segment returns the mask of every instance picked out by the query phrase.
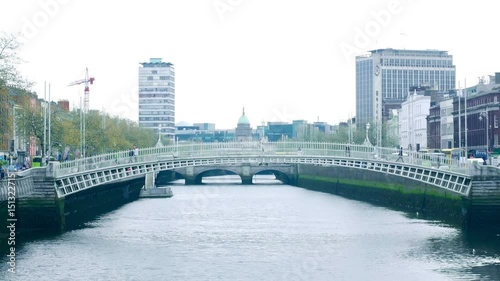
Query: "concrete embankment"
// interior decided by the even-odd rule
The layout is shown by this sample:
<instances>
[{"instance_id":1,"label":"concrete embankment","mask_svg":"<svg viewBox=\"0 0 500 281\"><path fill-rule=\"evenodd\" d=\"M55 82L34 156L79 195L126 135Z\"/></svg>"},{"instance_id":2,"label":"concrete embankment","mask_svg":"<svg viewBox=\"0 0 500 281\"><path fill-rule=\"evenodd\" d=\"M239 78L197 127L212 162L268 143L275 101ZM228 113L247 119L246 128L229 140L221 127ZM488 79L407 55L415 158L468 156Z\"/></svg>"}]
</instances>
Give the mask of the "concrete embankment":
<instances>
[{"instance_id":1,"label":"concrete embankment","mask_svg":"<svg viewBox=\"0 0 500 281\"><path fill-rule=\"evenodd\" d=\"M459 195L443 189L414 180L383 173L344 167L331 167L299 165L298 172L297 185L307 189L330 193L353 199L372 203L383 206L391 207L410 212L422 214L422 216L445 219L451 223L458 224L462 224L466 223L468 201Z\"/></svg>"},{"instance_id":2,"label":"concrete embankment","mask_svg":"<svg viewBox=\"0 0 500 281\"><path fill-rule=\"evenodd\" d=\"M124 182L99 186L94 187L90 189L81 191L58 200L58 204L62 209L58 215L61 221L60 230L65 230L74 228L79 226L83 223L97 216L106 212L111 211L124 204L138 199L141 189L144 184L144 178L140 178Z\"/></svg>"},{"instance_id":3,"label":"concrete embankment","mask_svg":"<svg viewBox=\"0 0 500 281\"><path fill-rule=\"evenodd\" d=\"M17 187L21 187L30 194L16 194L15 203L4 200L0 201L0 252L7 243L7 239L10 234L7 224L9 223L9 213L15 212L15 227L16 239L41 236L52 233L58 233L62 231L78 227L96 216L115 209L124 204L138 199L140 191L145 182L143 177L117 183L98 186L72 194L59 199L56 194L54 180L45 176L45 169L31 169L30 173L25 173L13 181Z\"/></svg>"},{"instance_id":4,"label":"concrete embankment","mask_svg":"<svg viewBox=\"0 0 500 281\"><path fill-rule=\"evenodd\" d=\"M470 227L477 228L494 228L497 232L500 231L500 176L495 176L489 175L487 176L476 176L472 177L472 185L470 195L470 203L468 207L468 218Z\"/></svg>"}]
</instances>

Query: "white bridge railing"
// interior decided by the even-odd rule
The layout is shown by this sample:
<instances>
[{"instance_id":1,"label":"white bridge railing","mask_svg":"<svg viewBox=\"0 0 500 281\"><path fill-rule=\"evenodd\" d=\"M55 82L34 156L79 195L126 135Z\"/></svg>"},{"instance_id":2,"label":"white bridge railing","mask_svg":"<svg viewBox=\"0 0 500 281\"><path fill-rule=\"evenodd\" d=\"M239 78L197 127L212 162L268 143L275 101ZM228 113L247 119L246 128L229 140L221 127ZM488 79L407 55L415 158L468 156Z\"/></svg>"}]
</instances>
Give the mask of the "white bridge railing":
<instances>
[{"instance_id":1,"label":"white bridge railing","mask_svg":"<svg viewBox=\"0 0 500 281\"><path fill-rule=\"evenodd\" d=\"M288 141L284 142L234 142L212 143L196 143L178 144L160 147L140 148L138 156L129 156L130 151L123 151L105 154L63 162L51 162L51 168L54 178L77 172L117 166L128 163L153 161L171 158L190 159L202 157L257 155L269 156L284 155L325 156L337 156L393 162L399 162L450 171L466 174L471 170L468 163L460 163L445 156L426 154L404 150L402 156L399 155L399 150L395 148L388 148L340 143L318 142L299 142Z\"/></svg>"},{"instance_id":2,"label":"white bridge railing","mask_svg":"<svg viewBox=\"0 0 500 281\"><path fill-rule=\"evenodd\" d=\"M327 156L281 155L270 156L262 155L241 155L239 156L222 156L160 159L153 161L135 162L102 169L96 169L78 173L69 174L56 179L56 190L59 198L64 197L95 186L129 179L151 173L187 167L229 165L262 165L303 164L314 165L326 167L349 167L373 171L389 175L396 175L439 187L464 196L469 194L471 183L470 176L448 171L444 171L407 164L376 160L367 160L349 157Z\"/></svg>"}]
</instances>

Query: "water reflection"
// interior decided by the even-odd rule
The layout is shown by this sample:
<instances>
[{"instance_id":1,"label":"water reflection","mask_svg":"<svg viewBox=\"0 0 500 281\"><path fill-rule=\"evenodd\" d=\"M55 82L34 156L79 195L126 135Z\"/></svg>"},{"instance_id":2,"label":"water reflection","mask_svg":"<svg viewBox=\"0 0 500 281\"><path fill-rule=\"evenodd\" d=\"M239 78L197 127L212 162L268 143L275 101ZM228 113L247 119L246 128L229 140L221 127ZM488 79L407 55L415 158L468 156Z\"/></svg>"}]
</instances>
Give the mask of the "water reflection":
<instances>
[{"instance_id":1,"label":"water reflection","mask_svg":"<svg viewBox=\"0 0 500 281\"><path fill-rule=\"evenodd\" d=\"M500 251L499 236L482 233L468 233L438 220L426 220L414 215L332 195L280 184L273 179L258 179L253 186L243 186L226 177L222 183L213 177L201 186L173 185L174 197L167 199L138 200L97 218L81 228L56 236L27 242L18 252L18 272L14 279L4 272L0 272L0 280L205 280L446 280L500 280L498 255Z\"/></svg>"}]
</instances>

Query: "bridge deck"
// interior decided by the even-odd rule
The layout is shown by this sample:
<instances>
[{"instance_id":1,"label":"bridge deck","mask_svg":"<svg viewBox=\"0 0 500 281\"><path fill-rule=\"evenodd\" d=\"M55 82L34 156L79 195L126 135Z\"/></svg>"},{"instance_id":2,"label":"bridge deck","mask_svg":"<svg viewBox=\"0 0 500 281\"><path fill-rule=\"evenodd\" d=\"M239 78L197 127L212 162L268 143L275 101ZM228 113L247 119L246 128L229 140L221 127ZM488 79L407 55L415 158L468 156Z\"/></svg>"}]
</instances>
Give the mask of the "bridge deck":
<instances>
[{"instance_id":1,"label":"bridge deck","mask_svg":"<svg viewBox=\"0 0 500 281\"><path fill-rule=\"evenodd\" d=\"M472 175L485 172L484 168L473 163L463 163L441 156L430 156L410 151L404 151L403 157L399 158L398 149L337 143L287 142L270 143L256 142L207 143L179 144L161 147L145 148L140 150L140 155L136 157L128 157L128 151L106 154L64 162L50 162L46 169L47 176L55 180L55 189L59 198L94 186L141 177L148 173L154 173L165 170L195 166L258 164L302 164L356 168L394 175L430 184L465 196L469 195ZM498 175L498 169L489 167L488 173Z\"/></svg>"}]
</instances>

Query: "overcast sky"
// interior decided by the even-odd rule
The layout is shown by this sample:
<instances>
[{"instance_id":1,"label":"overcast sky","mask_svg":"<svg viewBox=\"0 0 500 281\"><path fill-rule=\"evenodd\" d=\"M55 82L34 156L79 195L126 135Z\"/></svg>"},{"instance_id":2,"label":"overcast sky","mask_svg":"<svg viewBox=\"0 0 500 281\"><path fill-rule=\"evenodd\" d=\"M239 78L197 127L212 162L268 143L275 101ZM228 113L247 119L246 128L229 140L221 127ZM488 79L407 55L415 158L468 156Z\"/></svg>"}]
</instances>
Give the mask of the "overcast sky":
<instances>
[{"instance_id":1,"label":"overcast sky","mask_svg":"<svg viewBox=\"0 0 500 281\"><path fill-rule=\"evenodd\" d=\"M253 128L265 121L290 121L301 118L311 122L319 120L334 124L355 114L355 73L354 56L378 48L435 49L450 51L457 69L457 83L472 85L478 81L478 77L488 75L500 70L495 19L500 6L496 1L377 0L373 1L291 0L164 0L119 1L74 0L2 0L0 8L0 31L15 33L22 32L21 40L25 43L19 53L26 62L19 68L25 76L38 84L33 89L42 98L44 81L51 83L51 100L68 99L72 106L78 106L84 85L67 87L70 82L84 78L84 69L88 66L90 76L95 77L95 84L90 87L90 107L137 121L137 94L139 62L148 61L150 57L159 57L174 64L176 71L176 121L215 123L218 129L235 128L243 106Z\"/></svg>"}]
</instances>

